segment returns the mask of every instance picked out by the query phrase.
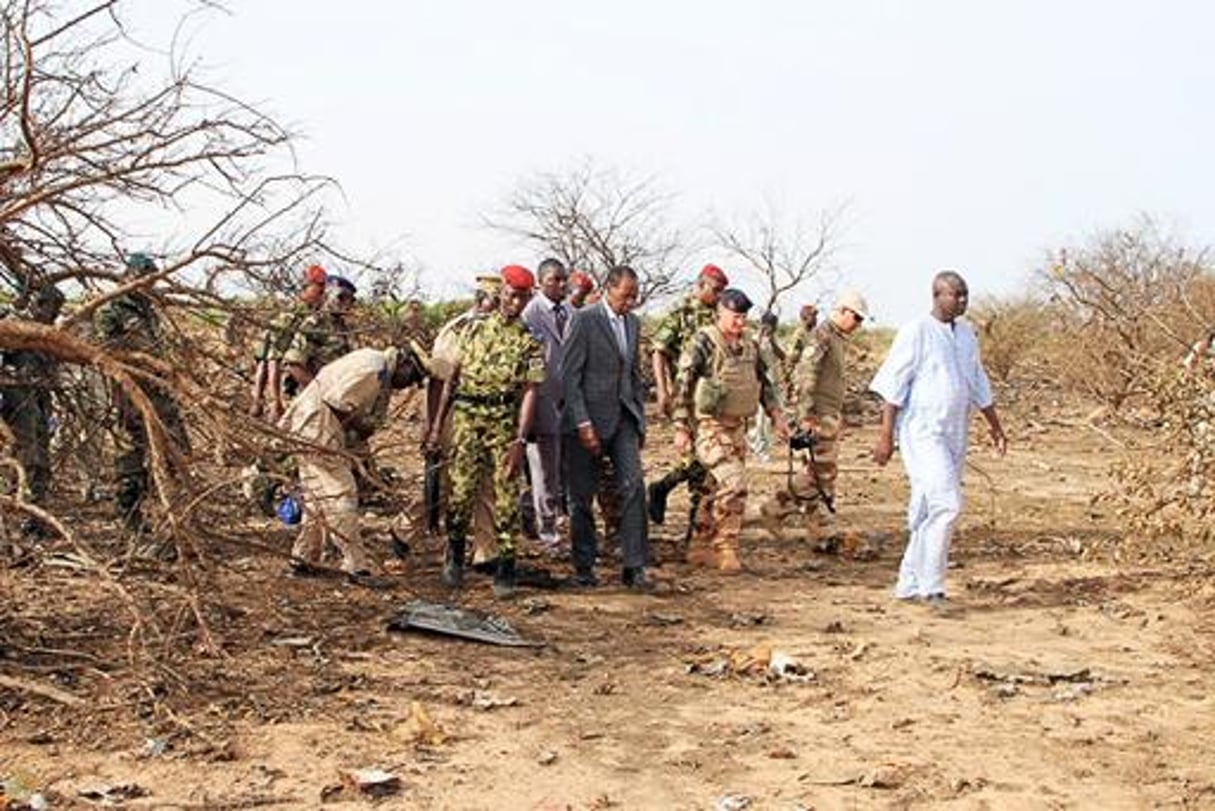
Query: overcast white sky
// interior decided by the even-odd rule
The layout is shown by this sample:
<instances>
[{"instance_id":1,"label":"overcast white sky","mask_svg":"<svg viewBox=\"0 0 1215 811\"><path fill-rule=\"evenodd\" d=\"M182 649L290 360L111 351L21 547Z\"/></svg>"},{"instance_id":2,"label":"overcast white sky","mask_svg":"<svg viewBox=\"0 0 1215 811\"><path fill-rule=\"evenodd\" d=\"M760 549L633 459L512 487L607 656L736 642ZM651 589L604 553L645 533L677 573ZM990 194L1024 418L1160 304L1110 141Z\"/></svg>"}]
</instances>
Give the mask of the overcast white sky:
<instances>
[{"instance_id":1,"label":"overcast white sky","mask_svg":"<svg viewBox=\"0 0 1215 811\"><path fill-rule=\"evenodd\" d=\"M976 296L1015 292L1047 248L1132 222L1141 211L1157 216L1192 243L1207 244L1215 227L1212 177L1215 5L1205 2L896 0L809 0L573 3L550 0L407 2L259 0L192 24L190 50L208 64L210 78L305 133L297 149L307 170L339 178L345 193L342 235L362 251L394 246L424 263L432 289L446 291L484 268L540 259L484 230L477 219L529 173L565 168L586 157L637 175L653 174L678 195L678 214L690 221L761 208L767 202L813 221L820 210L848 202L847 230L831 291L810 287L802 298L828 303L835 288L858 286L881 321L896 324L928 309L931 273L946 266L962 270ZM156 36L181 7L161 0L139 0L126 14L136 33Z\"/></svg>"}]
</instances>

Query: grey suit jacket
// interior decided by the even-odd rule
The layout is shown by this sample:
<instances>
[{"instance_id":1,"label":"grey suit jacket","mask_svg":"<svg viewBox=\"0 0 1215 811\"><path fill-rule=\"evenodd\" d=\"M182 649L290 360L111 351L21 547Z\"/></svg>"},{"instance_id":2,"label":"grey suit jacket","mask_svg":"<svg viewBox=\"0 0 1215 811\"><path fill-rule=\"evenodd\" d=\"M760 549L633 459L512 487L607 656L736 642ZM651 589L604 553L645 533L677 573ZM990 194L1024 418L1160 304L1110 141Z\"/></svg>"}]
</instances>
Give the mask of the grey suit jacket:
<instances>
[{"instance_id":1,"label":"grey suit jacket","mask_svg":"<svg viewBox=\"0 0 1215 811\"><path fill-rule=\"evenodd\" d=\"M631 312L625 317L627 350L623 355L609 319L606 302L601 302L575 311L567 327L561 376L564 386L565 408L564 423L567 431L575 431L580 423L591 421L599 437L608 437L614 434L623 415L630 415L635 420L639 434L645 434L644 386L639 367L639 319Z\"/></svg>"},{"instance_id":2,"label":"grey suit jacket","mask_svg":"<svg viewBox=\"0 0 1215 811\"><path fill-rule=\"evenodd\" d=\"M558 434L562 431L561 412L563 389L560 369L563 356L563 340L558 331L553 310L554 303L541 293L534 296L525 308L521 316L523 322L535 337L543 343L546 372L546 380L537 390L536 408L532 429L536 434ZM561 305L567 312L566 335L568 337L573 310L564 300Z\"/></svg>"}]
</instances>

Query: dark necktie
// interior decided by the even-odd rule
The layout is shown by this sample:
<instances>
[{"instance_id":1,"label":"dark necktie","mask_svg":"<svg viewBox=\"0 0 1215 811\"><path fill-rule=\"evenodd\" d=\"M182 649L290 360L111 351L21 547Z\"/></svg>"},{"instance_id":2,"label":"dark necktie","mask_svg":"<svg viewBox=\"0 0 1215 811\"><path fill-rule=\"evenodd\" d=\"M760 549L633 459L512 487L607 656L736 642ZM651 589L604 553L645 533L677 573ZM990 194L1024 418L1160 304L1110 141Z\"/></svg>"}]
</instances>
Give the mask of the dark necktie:
<instances>
[{"instance_id":1,"label":"dark necktie","mask_svg":"<svg viewBox=\"0 0 1215 811\"><path fill-rule=\"evenodd\" d=\"M557 333L559 337L563 338L568 317L568 313L562 304L558 303L553 306L553 311Z\"/></svg>"}]
</instances>

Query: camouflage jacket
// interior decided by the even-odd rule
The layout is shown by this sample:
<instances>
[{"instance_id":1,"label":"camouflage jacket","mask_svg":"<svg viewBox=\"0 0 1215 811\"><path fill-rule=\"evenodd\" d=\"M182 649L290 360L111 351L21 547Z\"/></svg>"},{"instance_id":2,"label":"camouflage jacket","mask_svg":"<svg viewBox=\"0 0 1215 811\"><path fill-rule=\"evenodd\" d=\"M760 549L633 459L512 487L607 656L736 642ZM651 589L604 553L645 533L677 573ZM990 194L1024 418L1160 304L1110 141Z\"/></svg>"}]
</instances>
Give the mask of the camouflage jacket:
<instances>
[{"instance_id":1,"label":"camouflage jacket","mask_svg":"<svg viewBox=\"0 0 1215 811\"><path fill-rule=\"evenodd\" d=\"M715 324L697 331L680 357L674 395L675 409L673 417L676 423L691 424L695 410L693 402L697 382L702 378L712 378L718 365L715 361L720 346L711 333L717 329ZM760 402L765 411L782 408L782 400L780 390L766 353L760 350L754 336L747 332L741 337L740 342L748 342L755 348L757 381L760 387Z\"/></svg>"},{"instance_id":2,"label":"camouflage jacket","mask_svg":"<svg viewBox=\"0 0 1215 811\"><path fill-rule=\"evenodd\" d=\"M352 338L344 318L337 314L323 309L309 314L295 328L282 358L284 363L302 365L314 375L324 366L354 350Z\"/></svg>"},{"instance_id":3,"label":"camouflage jacket","mask_svg":"<svg viewBox=\"0 0 1215 811\"><path fill-rule=\"evenodd\" d=\"M255 351L255 357L258 361L267 360L281 360L290 347L298 328L312 312L312 308L302 303L297 303L277 314L270 322L263 334Z\"/></svg>"},{"instance_id":4,"label":"camouflage jacket","mask_svg":"<svg viewBox=\"0 0 1215 811\"><path fill-rule=\"evenodd\" d=\"M139 292L129 292L110 299L100 306L94 314L94 327L97 335L108 347L129 351L155 352L160 350L160 321L151 297Z\"/></svg>"},{"instance_id":5,"label":"camouflage jacket","mask_svg":"<svg viewBox=\"0 0 1215 811\"><path fill-rule=\"evenodd\" d=\"M506 321L498 312L484 318L473 320L461 334L459 344L458 382L454 398L456 407L499 412L504 409L512 410L517 407L528 384L541 384L546 377L543 344L532 335L519 320Z\"/></svg>"},{"instance_id":6,"label":"camouflage jacket","mask_svg":"<svg viewBox=\"0 0 1215 811\"><path fill-rule=\"evenodd\" d=\"M660 351L673 363L679 359L692 337L699 329L714 324L716 316L715 307L703 304L696 296L687 297L661 319L651 339L654 349Z\"/></svg>"}]
</instances>

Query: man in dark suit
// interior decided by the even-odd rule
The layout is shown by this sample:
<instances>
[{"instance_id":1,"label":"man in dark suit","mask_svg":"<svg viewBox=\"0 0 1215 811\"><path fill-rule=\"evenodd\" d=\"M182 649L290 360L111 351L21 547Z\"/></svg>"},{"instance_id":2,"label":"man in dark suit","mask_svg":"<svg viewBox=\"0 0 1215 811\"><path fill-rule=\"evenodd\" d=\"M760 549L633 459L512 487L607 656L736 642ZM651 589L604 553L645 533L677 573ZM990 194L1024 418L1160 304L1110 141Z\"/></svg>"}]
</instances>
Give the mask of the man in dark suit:
<instances>
[{"instance_id":1,"label":"man in dark suit","mask_svg":"<svg viewBox=\"0 0 1215 811\"><path fill-rule=\"evenodd\" d=\"M640 592L653 588L645 573L648 555L648 530L645 518L645 491L640 454L645 439L644 390L639 368L639 321L631 311L636 304L638 285L637 272L626 266L617 266L607 274L602 301L573 312L567 333L561 370L565 397L565 450L568 460L571 542L576 581L587 587L597 583L594 572L598 544L591 503L598 486L599 468L605 456L612 460L621 510L620 523L624 585Z\"/></svg>"},{"instance_id":2,"label":"man in dark suit","mask_svg":"<svg viewBox=\"0 0 1215 811\"><path fill-rule=\"evenodd\" d=\"M557 520L562 508L561 487L562 384L560 370L564 342L572 309L566 301L567 279L566 268L558 259L548 258L540 263L537 274L541 295L534 296L523 311L522 320L534 336L543 343L547 376L537 393L532 435L526 447L539 541L549 551L557 549L560 543L557 527Z\"/></svg>"}]
</instances>

